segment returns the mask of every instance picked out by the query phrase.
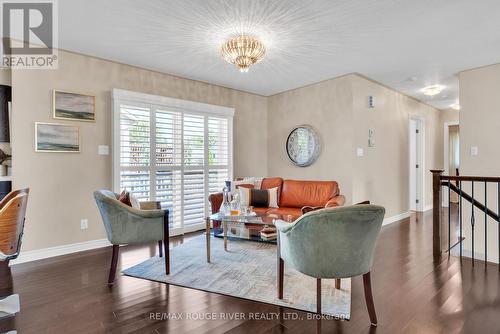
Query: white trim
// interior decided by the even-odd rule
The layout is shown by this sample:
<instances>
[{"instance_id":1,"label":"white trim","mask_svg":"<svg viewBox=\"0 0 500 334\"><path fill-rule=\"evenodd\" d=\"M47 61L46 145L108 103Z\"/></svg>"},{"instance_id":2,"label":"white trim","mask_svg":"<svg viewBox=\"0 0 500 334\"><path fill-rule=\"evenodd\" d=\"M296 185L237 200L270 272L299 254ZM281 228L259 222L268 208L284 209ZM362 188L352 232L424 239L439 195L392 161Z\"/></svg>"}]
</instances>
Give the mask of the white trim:
<instances>
[{"instance_id":1,"label":"white trim","mask_svg":"<svg viewBox=\"0 0 500 334\"><path fill-rule=\"evenodd\" d=\"M459 121L452 121L448 122L445 122L443 126L444 126L444 135L443 140L444 150L444 164L443 168L445 176L446 175L450 175L449 164L450 166L449 159L449 127L451 126L458 125L459 127ZM442 199L442 204L443 206L448 207L448 195L446 191Z\"/></svg>"},{"instance_id":2,"label":"white trim","mask_svg":"<svg viewBox=\"0 0 500 334\"><path fill-rule=\"evenodd\" d=\"M426 212L433 209L432 203L431 205L427 205L423 206L424 207L420 210L410 210L410 212L422 212L420 213Z\"/></svg>"},{"instance_id":3,"label":"white trim","mask_svg":"<svg viewBox=\"0 0 500 334\"><path fill-rule=\"evenodd\" d=\"M111 146L112 154L112 162L111 166L112 180L112 188L114 192L120 192L120 134L117 130L120 125L120 104L118 100L112 99L112 123L111 127L112 137L112 148Z\"/></svg>"},{"instance_id":4,"label":"white trim","mask_svg":"<svg viewBox=\"0 0 500 334\"><path fill-rule=\"evenodd\" d=\"M403 213L385 218L383 221L382 227L399 221L410 217L411 216L411 212L410 211Z\"/></svg>"},{"instance_id":5,"label":"white trim","mask_svg":"<svg viewBox=\"0 0 500 334\"><path fill-rule=\"evenodd\" d=\"M29 251L25 251L21 252L18 258L9 262L13 265L49 258L73 253L89 250L106 247L110 246L112 244L106 239L98 239L89 241L78 243L64 245L41 249Z\"/></svg>"},{"instance_id":6,"label":"white trim","mask_svg":"<svg viewBox=\"0 0 500 334\"><path fill-rule=\"evenodd\" d=\"M162 96L148 94L124 90L116 88L112 90L112 99L114 100L127 101L143 103L150 105L152 104L166 106L180 109L182 110L200 112L205 114L209 113L209 114L229 117L233 117L235 110L234 108L203 103L185 100Z\"/></svg>"},{"instance_id":7,"label":"white trim","mask_svg":"<svg viewBox=\"0 0 500 334\"><path fill-rule=\"evenodd\" d=\"M419 143L420 153L418 157L416 162L419 166L419 170L417 171L419 175L419 185L415 184L415 188L416 187L420 186L420 196L419 203L411 203L412 195L411 197L411 192L416 190L411 188L411 180L408 180L409 184L409 192L410 190L409 198L410 200L409 207L411 210L414 206L416 211L421 212L425 211L424 206L426 199L425 179L426 161L425 157L426 153L426 121L424 117L416 116L410 116L408 123L408 143L409 147L408 151L409 171L409 177L411 178L412 171L411 158L412 151L411 142L411 122L416 120L418 125L417 128L419 131L419 136L416 137Z\"/></svg>"}]
</instances>

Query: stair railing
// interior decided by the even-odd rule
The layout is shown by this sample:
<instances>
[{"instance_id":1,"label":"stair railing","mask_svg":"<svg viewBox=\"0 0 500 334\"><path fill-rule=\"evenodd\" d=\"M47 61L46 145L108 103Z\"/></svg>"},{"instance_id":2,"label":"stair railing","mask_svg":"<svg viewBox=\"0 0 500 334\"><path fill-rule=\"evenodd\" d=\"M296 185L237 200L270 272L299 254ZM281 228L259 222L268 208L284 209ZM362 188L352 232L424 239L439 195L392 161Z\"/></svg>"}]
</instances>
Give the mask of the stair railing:
<instances>
[{"instance_id":1,"label":"stair railing","mask_svg":"<svg viewBox=\"0 0 500 334\"><path fill-rule=\"evenodd\" d=\"M459 245L459 254L461 259L463 255L462 244L464 240L463 231L463 199L471 204L471 214L470 218L471 236L472 263L474 264L475 258L475 246L476 208L484 214L484 256L484 263L486 264L488 260L488 216L498 223L498 255L500 260L500 215L488 207L488 184L496 184L497 200L496 207L500 209L500 177L460 176L450 176L442 175L444 170L431 170L433 177L433 253L438 256L444 251L449 253L454 246ZM458 195L458 239L456 243L452 243L451 198L452 191ZM443 221L443 189L446 189L448 196L448 217L447 221ZM477 200L475 196L475 185L484 184L484 204ZM465 193L464 188L465 182L470 182L471 193Z\"/></svg>"}]
</instances>

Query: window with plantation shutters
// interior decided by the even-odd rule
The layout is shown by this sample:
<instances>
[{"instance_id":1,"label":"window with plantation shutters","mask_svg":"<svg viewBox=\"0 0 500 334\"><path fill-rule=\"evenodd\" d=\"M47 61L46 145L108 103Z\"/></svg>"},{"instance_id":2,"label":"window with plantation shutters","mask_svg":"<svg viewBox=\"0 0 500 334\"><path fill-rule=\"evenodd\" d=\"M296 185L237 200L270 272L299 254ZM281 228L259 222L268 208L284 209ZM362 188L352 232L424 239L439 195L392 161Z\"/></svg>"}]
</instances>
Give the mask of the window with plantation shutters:
<instances>
[{"instance_id":1,"label":"window with plantation shutters","mask_svg":"<svg viewBox=\"0 0 500 334\"><path fill-rule=\"evenodd\" d=\"M229 108L114 89L113 94L113 184L116 192L126 189L142 200L160 201L162 208L169 210L169 220L173 235L204 228L204 221L210 210L207 199L210 193L222 191L224 181L232 179L232 121L234 110Z\"/></svg>"}]
</instances>

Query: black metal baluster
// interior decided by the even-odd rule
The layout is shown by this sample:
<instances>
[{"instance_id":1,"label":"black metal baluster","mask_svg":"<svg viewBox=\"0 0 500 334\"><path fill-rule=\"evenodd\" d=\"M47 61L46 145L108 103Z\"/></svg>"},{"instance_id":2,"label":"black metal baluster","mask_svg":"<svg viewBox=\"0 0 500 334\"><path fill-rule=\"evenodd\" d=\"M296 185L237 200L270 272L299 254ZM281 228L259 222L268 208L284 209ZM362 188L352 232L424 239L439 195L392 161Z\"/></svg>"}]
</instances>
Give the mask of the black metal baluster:
<instances>
[{"instance_id":1,"label":"black metal baluster","mask_svg":"<svg viewBox=\"0 0 500 334\"><path fill-rule=\"evenodd\" d=\"M459 184L459 228L459 235L460 241L459 239L460 245L460 259L462 259L462 182L460 179ZM499 189L499 195L500 193L500 188ZM499 187L500 187L500 183L499 182Z\"/></svg>"},{"instance_id":2,"label":"black metal baluster","mask_svg":"<svg viewBox=\"0 0 500 334\"><path fill-rule=\"evenodd\" d=\"M452 181L448 180L448 256L450 256L451 240L451 189L450 184L451 186L451 182Z\"/></svg>"},{"instance_id":3,"label":"black metal baluster","mask_svg":"<svg viewBox=\"0 0 500 334\"><path fill-rule=\"evenodd\" d=\"M474 181L471 182L472 188L472 208L471 223L472 233L471 238L472 236L471 244L472 242L472 266L474 266L474 227L475 223L474 208L474 204L475 200L474 195Z\"/></svg>"},{"instance_id":4,"label":"black metal baluster","mask_svg":"<svg viewBox=\"0 0 500 334\"><path fill-rule=\"evenodd\" d=\"M484 230L484 252L485 256L484 254L485 267L487 264L487 226L488 222L487 213L487 183L485 180L484 185L484 208L485 206L484 215L485 213L484 218L485 223Z\"/></svg>"},{"instance_id":5,"label":"black metal baluster","mask_svg":"<svg viewBox=\"0 0 500 334\"><path fill-rule=\"evenodd\" d=\"M498 217L498 254L499 262L500 260L500 182L498 182L497 185L497 190L498 194L497 195L498 205L497 209ZM499 267L499 272L500 270L500 265Z\"/></svg>"}]
</instances>

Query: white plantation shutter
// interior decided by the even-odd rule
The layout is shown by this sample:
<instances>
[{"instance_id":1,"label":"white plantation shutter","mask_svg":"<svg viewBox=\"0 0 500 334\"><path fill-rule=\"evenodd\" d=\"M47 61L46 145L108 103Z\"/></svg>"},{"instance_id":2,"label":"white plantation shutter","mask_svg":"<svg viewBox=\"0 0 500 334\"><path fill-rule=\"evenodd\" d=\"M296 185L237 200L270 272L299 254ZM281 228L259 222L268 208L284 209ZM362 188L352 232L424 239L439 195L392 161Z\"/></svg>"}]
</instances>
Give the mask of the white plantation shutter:
<instances>
[{"instance_id":1,"label":"white plantation shutter","mask_svg":"<svg viewBox=\"0 0 500 334\"><path fill-rule=\"evenodd\" d=\"M120 163L125 169L120 171L120 189L127 189L136 196L140 200L149 199L150 195L149 169L150 161L150 120L149 116L150 112L150 108L139 105L120 104Z\"/></svg>"},{"instance_id":2,"label":"white plantation shutter","mask_svg":"<svg viewBox=\"0 0 500 334\"><path fill-rule=\"evenodd\" d=\"M224 118L208 117L208 136L209 140L208 147L208 157L210 166L221 166L226 168L229 164L229 126L228 119Z\"/></svg>"},{"instance_id":3,"label":"white plantation shutter","mask_svg":"<svg viewBox=\"0 0 500 334\"><path fill-rule=\"evenodd\" d=\"M182 163L182 114L179 112L169 111L162 107L157 107L155 110L155 172L155 188L156 192L155 200L160 201L162 208L168 209L170 214L169 219L170 226L178 229L182 229L182 202L181 198L182 194L182 173L181 169Z\"/></svg>"},{"instance_id":4,"label":"white plantation shutter","mask_svg":"<svg viewBox=\"0 0 500 334\"><path fill-rule=\"evenodd\" d=\"M229 138L229 119L217 117L208 117L208 154L209 176L208 185L210 193L218 192L224 185L224 181L232 179L230 177L229 159L230 159L228 147L230 147Z\"/></svg>"},{"instance_id":5,"label":"white plantation shutter","mask_svg":"<svg viewBox=\"0 0 500 334\"><path fill-rule=\"evenodd\" d=\"M185 114L183 118L183 132L184 178L184 200L183 204L184 212L184 226L203 224L206 209L205 204L206 198L204 169L206 152L205 151L205 120L206 116L201 115Z\"/></svg>"},{"instance_id":6,"label":"white plantation shutter","mask_svg":"<svg viewBox=\"0 0 500 334\"><path fill-rule=\"evenodd\" d=\"M233 109L168 98L118 90L113 90L114 108L113 127L114 135L113 178L114 190L118 192L126 188L141 200L160 200L162 208L168 209L170 214L169 221L174 234L204 228L204 219L210 212L207 198L210 193L222 191L224 181L232 179L232 125Z\"/></svg>"}]
</instances>

